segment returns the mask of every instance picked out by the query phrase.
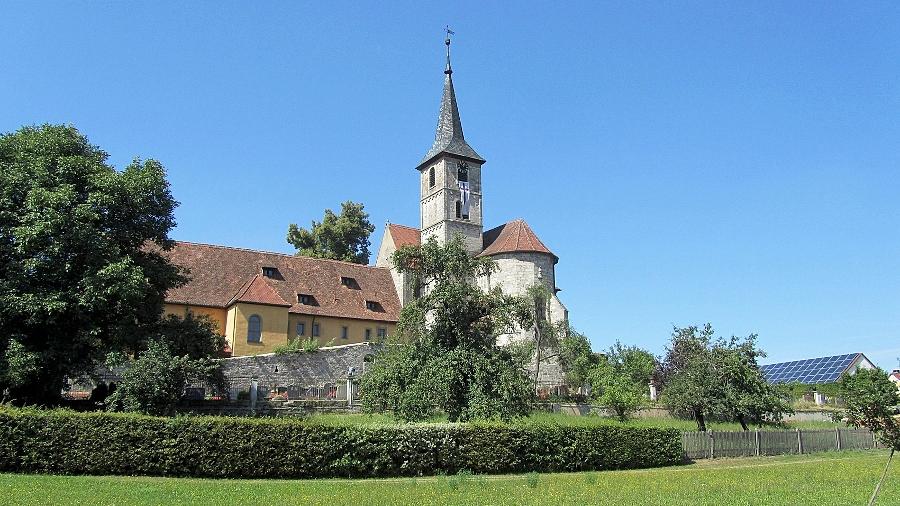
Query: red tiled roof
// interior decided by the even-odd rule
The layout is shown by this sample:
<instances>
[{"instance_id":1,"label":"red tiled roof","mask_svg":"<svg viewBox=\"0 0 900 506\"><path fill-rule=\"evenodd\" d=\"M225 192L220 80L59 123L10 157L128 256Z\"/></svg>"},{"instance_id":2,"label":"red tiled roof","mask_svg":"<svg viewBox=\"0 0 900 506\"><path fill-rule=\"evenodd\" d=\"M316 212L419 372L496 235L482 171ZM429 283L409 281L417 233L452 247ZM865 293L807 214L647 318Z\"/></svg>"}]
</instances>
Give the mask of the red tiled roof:
<instances>
[{"instance_id":1,"label":"red tiled roof","mask_svg":"<svg viewBox=\"0 0 900 506\"><path fill-rule=\"evenodd\" d=\"M419 229L395 224L389 224L388 229L396 248L409 245L416 246L421 244L421 233Z\"/></svg>"},{"instance_id":2,"label":"red tiled roof","mask_svg":"<svg viewBox=\"0 0 900 506\"><path fill-rule=\"evenodd\" d=\"M487 256L501 253L520 252L537 252L551 255L558 261L558 257L547 248L523 220L518 219L484 232L483 237L484 250L478 256Z\"/></svg>"},{"instance_id":3,"label":"red tiled roof","mask_svg":"<svg viewBox=\"0 0 900 506\"><path fill-rule=\"evenodd\" d=\"M285 301L267 282L265 277L257 274L241 289L237 292L228 305L238 302L255 303L290 307L292 304Z\"/></svg>"},{"instance_id":4,"label":"red tiled roof","mask_svg":"<svg viewBox=\"0 0 900 506\"><path fill-rule=\"evenodd\" d=\"M237 301L290 306L288 311L295 313L393 322L397 321L401 307L389 270L345 262L186 242L177 242L172 250L163 253L174 263L188 269L191 280L183 286L171 290L167 293L166 302L211 307L227 307ZM341 284L341 277L354 278L360 289L349 288ZM315 305L298 303L298 294L312 295ZM262 272L263 266L277 269L276 277L263 277ZM384 311L367 310L366 301L377 302Z\"/></svg>"}]
</instances>

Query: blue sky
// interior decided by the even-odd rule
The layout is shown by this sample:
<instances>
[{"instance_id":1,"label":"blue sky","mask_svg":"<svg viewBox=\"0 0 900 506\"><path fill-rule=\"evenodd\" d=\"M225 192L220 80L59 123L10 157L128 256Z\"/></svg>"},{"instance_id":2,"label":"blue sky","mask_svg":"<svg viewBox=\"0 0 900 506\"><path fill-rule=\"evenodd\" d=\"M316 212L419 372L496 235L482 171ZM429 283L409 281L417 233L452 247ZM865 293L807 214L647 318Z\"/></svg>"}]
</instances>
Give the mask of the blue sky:
<instances>
[{"instance_id":1,"label":"blue sky","mask_svg":"<svg viewBox=\"0 0 900 506\"><path fill-rule=\"evenodd\" d=\"M454 28L454 78L467 140L488 161L483 172L486 226L523 217L558 256L557 279L575 326L589 335L598 350L618 339L662 354L673 325L712 323L722 335L758 333L769 362L861 351L885 368L896 368L900 340L900 2L597 2L508 4L499 2L275 3L183 2L17 2L4 3L0 24L0 132L46 122L75 124L121 168L135 156L158 159L167 167L178 207L175 239L290 252L284 238L289 222L305 225L346 199L363 202L378 228L371 240L376 251L384 222L418 224L417 163L431 145L441 93L444 25Z\"/></svg>"}]
</instances>

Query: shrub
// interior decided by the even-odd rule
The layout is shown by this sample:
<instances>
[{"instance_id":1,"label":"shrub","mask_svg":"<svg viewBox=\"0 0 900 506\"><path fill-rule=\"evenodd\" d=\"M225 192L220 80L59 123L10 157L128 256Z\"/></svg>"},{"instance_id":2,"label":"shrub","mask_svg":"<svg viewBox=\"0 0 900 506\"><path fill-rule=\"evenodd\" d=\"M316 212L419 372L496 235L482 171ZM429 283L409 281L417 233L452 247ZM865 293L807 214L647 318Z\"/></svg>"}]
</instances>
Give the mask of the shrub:
<instances>
[{"instance_id":1,"label":"shrub","mask_svg":"<svg viewBox=\"0 0 900 506\"><path fill-rule=\"evenodd\" d=\"M383 477L467 473L512 473L572 471L650 467L675 464L683 459L679 432L674 429L624 427L613 426L565 427L553 424L415 424L392 426L325 426L288 418L268 419L209 417L186 417L166 418L124 413L78 413L62 410L19 409L0 407L0 471L109 475L159 475L234 478Z\"/></svg>"}]
</instances>

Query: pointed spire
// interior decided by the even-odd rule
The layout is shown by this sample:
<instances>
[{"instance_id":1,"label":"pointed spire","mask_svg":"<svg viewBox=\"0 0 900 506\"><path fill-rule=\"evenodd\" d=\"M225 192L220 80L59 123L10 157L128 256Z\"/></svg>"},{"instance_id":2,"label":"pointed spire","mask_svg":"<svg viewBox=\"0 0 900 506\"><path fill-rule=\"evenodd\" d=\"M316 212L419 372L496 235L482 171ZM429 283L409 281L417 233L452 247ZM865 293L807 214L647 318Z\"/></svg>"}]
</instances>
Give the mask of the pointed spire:
<instances>
[{"instance_id":1,"label":"pointed spire","mask_svg":"<svg viewBox=\"0 0 900 506\"><path fill-rule=\"evenodd\" d=\"M464 138L452 77L452 70L450 62L450 36L454 33L448 27L445 42L447 49L447 57L443 92L438 122L433 145L420 163L420 166L425 164L440 153L447 153L469 159L479 163L484 163L484 159L468 145Z\"/></svg>"}]
</instances>

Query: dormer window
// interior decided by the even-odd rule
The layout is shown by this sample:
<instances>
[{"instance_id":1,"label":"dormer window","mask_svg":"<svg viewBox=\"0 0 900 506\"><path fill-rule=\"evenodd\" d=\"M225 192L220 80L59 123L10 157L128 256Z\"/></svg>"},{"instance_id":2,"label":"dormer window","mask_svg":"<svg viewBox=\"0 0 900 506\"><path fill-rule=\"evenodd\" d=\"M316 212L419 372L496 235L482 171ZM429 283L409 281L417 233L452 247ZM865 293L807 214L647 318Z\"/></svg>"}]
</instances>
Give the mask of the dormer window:
<instances>
[{"instance_id":1,"label":"dormer window","mask_svg":"<svg viewBox=\"0 0 900 506\"><path fill-rule=\"evenodd\" d=\"M375 301L367 300L366 303L366 308L370 311L380 312L384 312L384 310L382 306L379 302Z\"/></svg>"},{"instance_id":2,"label":"dormer window","mask_svg":"<svg viewBox=\"0 0 900 506\"><path fill-rule=\"evenodd\" d=\"M342 285L348 288L353 289L359 290L360 288L355 278L341 276L341 285Z\"/></svg>"},{"instance_id":3,"label":"dormer window","mask_svg":"<svg viewBox=\"0 0 900 506\"><path fill-rule=\"evenodd\" d=\"M307 294L297 293L297 300L299 304L308 305L316 305L315 299L311 294Z\"/></svg>"},{"instance_id":4,"label":"dormer window","mask_svg":"<svg viewBox=\"0 0 900 506\"><path fill-rule=\"evenodd\" d=\"M264 266L262 269L262 274L264 277L276 279L280 277L279 272L277 268L273 267Z\"/></svg>"}]
</instances>

